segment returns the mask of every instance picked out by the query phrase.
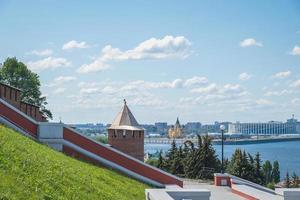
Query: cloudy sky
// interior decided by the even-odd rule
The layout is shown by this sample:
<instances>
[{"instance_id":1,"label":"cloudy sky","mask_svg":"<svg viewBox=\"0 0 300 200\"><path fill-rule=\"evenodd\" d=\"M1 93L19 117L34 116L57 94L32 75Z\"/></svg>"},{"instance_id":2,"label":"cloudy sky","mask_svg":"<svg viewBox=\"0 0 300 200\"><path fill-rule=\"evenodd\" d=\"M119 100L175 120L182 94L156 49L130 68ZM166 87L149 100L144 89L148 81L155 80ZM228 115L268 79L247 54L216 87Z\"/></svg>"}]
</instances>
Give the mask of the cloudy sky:
<instances>
[{"instance_id":1,"label":"cloudy sky","mask_svg":"<svg viewBox=\"0 0 300 200\"><path fill-rule=\"evenodd\" d=\"M60 118L67 123L99 122L110 123L120 109L125 98L140 123L152 123L156 121L164 121L173 123L178 115L182 122L199 121L206 123L217 121L251 121L285 120L293 114L300 119L300 1L295 1L217 1L110 1L41 1L13 1L0 0L0 63L8 57L15 56L41 77L43 95L47 95L48 103L56 121Z\"/></svg>"}]
</instances>

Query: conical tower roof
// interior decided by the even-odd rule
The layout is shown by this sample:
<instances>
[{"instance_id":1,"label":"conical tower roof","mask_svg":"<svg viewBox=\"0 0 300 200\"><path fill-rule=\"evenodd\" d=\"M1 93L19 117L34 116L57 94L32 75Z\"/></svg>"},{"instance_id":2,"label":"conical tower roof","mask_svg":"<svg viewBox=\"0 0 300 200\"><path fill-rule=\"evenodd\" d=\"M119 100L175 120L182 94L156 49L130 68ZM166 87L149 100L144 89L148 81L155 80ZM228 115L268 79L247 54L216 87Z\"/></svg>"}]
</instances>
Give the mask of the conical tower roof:
<instances>
[{"instance_id":1,"label":"conical tower roof","mask_svg":"<svg viewBox=\"0 0 300 200\"><path fill-rule=\"evenodd\" d=\"M111 125L109 129L115 129L132 130L144 130L138 123L134 116L128 107L125 98L124 101L124 105L121 111L120 111Z\"/></svg>"}]
</instances>

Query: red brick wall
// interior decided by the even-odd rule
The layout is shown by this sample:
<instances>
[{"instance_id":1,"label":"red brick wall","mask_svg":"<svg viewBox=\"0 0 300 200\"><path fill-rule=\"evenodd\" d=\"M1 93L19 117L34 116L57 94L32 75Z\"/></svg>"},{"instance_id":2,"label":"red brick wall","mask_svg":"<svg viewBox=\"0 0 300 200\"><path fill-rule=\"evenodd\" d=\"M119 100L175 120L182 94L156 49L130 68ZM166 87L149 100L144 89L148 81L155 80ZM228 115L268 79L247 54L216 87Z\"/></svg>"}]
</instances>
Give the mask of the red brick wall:
<instances>
[{"instance_id":1,"label":"red brick wall","mask_svg":"<svg viewBox=\"0 0 300 200\"><path fill-rule=\"evenodd\" d=\"M103 158L119 165L125 168L142 176L163 184L174 184L178 185L182 187L184 183L178 179L177 179L170 175L163 173L158 170L134 160L131 159L104 146L100 145L95 142L80 135L67 128L64 128L63 133L63 138L68 141L82 148Z\"/></svg>"},{"instance_id":2,"label":"red brick wall","mask_svg":"<svg viewBox=\"0 0 300 200\"><path fill-rule=\"evenodd\" d=\"M17 108L19 108L20 104L20 90L18 90L14 88L10 87L6 85L0 84L0 98L1 98L8 102L12 105Z\"/></svg>"},{"instance_id":3,"label":"red brick wall","mask_svg":"<svg viewBox=\"0 0 300 200\"><path fill-rule=\"evenodd\" d=\"M24 102L21 102L20 105L20 110L26 114L27 115L33 118L38 121L46 121L46 120L43 116L38 107L34 106L35 105L28 104Z\"/></svg>"},{"instance_id":4,"label":"red brick wall","mask_svg":"<svg viewBox=\"0 0 300 200\"><path fill-rule=\"evenodd\" d=\"M62 151L66 154L72 157L77 158L77 159L86 161L95 165L101 166L98 161L84 155L78 152L67 146L63 145L63 149Z\"/></svg>"},{"instance_id":5,"label":"red brick wall","mask_svg":"<svg viewBox=\"0 0 300 200\"><path fill-rule=\"evenodd\" d=\"M123 130L118 130L109 129L108 132L108 141L110 145L114 148L123 152L142 161L144 161L144 131L136 131L124 130L125 131L125 135L123 135Z\"/></svg>"},{"instance_id":6,"label":"red brick wall","mask_svg":"<svg viewBox=\"0 0 300 200\"><path fill-rule=\"evenodd\" d=\"M219 176L215 175L214 178L214 185L217 186L222 186L221 182L223 181L221 180L226 180L227 184L227 186L231 187L231 178L228 176Z\"/></svg>"},{"instance_id":7,"label":"red brick wall","mask_svg":"<svg viewBox=\"0 0 300 200\"><path fill-rule=\"evenodd\" d=\"M46 121L46 120L41 113L39 109L39 107L29 104L25 103L26 102L21 102L21 91L13 87L8 86L0 83L0 98L1 98L10 104L23 112L27 115L33 118L38 121Z\"/></svg>"},{"instance_id":8,"label":"red brick wall","mask_svg":"<svg viewBox=\"0 0 300 200\"><path fill-rule=\"evenodd\" d=\"M7 106L0 102L0 114L10 121L12 122L16 125L20 127L30 134L35 137L37 137L38 127L38 125L34 123L25 117L15 111Z\"/></svg>"}]
</instances>

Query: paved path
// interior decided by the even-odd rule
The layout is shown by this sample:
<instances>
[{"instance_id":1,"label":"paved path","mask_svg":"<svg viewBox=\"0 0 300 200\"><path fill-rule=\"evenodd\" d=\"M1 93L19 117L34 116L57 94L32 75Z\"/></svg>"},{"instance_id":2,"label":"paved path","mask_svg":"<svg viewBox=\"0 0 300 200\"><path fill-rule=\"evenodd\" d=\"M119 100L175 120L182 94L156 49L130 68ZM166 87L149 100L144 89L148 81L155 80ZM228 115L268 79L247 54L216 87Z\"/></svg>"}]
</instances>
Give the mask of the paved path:
<instances>
[{"instance_id":1,"label":"paved path","mask_svg":"<svg viewBox=\"0 0 300 200\"><path fill-rule=\"evenodd\" d=\"M200 182L186 180L185 182L184 180L184 188L195 189L207 189L211 191L211 196L210 200L243 200L245 199L231 192L231 188L227 187L219 187L212 185L214 184L206 183L198 183Z\"/></svg>"}]
</instances>

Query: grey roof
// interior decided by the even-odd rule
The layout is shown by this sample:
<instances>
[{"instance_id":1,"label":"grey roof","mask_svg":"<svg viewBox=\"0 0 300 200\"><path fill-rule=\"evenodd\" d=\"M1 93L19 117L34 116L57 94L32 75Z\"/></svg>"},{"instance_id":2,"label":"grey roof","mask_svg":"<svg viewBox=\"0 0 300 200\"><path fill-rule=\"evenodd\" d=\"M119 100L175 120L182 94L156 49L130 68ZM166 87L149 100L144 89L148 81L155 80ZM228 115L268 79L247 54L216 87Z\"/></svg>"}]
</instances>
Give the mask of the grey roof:
<instances>
[{"instance_id":1,"label":"grey roof","mask_svg":"<svg viewBox=\"0 0 300 200\"><path fill-rule=\"evenodd\" d=\"M144 130L138 123L137 121L131 112L126 103L126 100L124 100L124 105L122 109L118 114L113 122L109 128L110 129L115 129L132 130Z\"/></svg>"}]
</instances>

